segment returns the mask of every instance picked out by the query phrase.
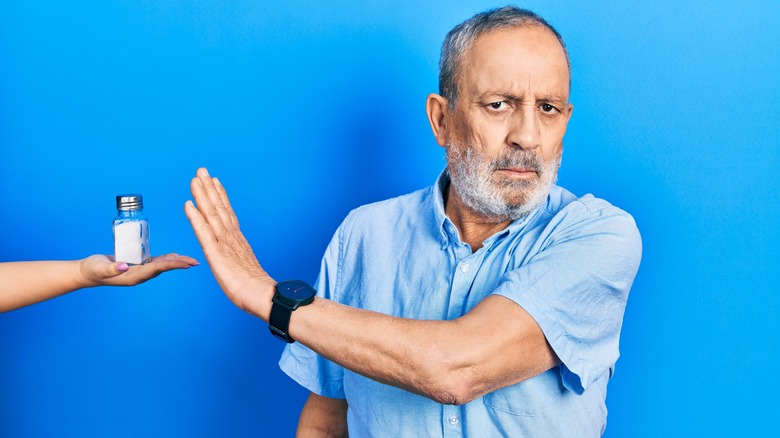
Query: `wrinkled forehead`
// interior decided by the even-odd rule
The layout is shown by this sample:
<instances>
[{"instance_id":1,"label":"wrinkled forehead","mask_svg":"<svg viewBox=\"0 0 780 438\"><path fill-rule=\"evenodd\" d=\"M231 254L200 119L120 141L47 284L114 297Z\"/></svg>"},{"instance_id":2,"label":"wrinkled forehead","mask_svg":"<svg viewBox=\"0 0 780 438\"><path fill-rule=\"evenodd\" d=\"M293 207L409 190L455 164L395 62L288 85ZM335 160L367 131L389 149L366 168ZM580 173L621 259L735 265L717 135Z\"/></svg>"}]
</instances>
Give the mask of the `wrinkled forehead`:
<instances>
[{"instance_id":1,"label":"wrinkled forehead","mask_svg":"<svg viewBox=\"0 0 780 438\"><path fill-rule=\"evenodd\" d=\"M465 52L459 64L457 77L458 87L463 93L475 87L482 89L488 87L515 89L524 85L531 85L535 88L542 88L551 93L568 98L570 82L569 65L565 50L555 35L548 29L541 25L530 23L525 25L498 29L486 32L477 37L472 44Z\"/></svg>"}]
</instances>

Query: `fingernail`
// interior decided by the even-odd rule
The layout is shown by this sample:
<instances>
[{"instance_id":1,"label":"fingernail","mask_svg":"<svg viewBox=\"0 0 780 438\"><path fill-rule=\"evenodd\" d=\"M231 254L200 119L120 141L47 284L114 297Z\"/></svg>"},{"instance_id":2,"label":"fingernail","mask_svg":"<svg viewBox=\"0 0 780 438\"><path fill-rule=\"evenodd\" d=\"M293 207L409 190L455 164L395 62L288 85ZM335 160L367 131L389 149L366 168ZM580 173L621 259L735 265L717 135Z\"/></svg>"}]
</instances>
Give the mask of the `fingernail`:
<instances>
[{"instance_id":1,"label":"fingernail","mask_svg":"<svg viewBox=\"0 0 780 438\"><path fill-rule=\"evenodd\" d=\"M116 266L117 271L122 272L129 270L129 265L126 263L121 263Z\"/></svg>"},{"instance_id":2,"label":"fingernail","mask_svg":"<svg viewBox=\"0 0 780 438\"><path fill-rule=\"evenodd\" d=\"M209 176L209 174L206 168L201 168L198 170L198 174L201 176Z\"/></svg>"}]
</instances>

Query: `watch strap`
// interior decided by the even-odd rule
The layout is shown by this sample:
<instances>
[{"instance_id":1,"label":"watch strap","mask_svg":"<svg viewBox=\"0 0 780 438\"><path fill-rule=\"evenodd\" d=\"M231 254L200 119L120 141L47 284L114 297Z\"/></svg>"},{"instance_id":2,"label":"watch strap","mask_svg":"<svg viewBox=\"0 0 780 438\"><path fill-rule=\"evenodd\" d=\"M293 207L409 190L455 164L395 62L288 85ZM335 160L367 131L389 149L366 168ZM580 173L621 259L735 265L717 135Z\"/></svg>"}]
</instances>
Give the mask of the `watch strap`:
<instances>
[{"instance_id":1,"label":"watch strap","mask_svg":"<svg viewBox=\"0 0 780 438\"><path fill-rule=\"evenodd\" d=\"M269 321L269 329L274 336L288 343L296 342L288 334L289 323L292 311L290 308L274 300L271 311Z\"/></svg>"}]
</instances>

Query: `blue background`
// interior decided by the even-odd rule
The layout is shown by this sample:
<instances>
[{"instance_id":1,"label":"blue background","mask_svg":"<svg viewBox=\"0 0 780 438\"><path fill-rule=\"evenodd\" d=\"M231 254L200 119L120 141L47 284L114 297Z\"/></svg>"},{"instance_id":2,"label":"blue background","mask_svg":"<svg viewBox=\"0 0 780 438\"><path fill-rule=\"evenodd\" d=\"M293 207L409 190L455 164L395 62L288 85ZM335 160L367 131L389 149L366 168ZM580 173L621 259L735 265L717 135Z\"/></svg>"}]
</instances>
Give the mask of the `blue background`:
<instances>
[{"instance_id":1,"label":"blue background","mask_svg":"<svg viewBox=\"0 0 780 438\"><path fill-rule=\"evenodd\" d=\"M204 259L183 213L190 177L204 165L226 185L245 232L261 261L276 278L315 279L322 251L347 211L364 203L402 194L431 184L443 166L443 152L434 141L423 110L426 95L437 90L438 49L446 32L459 21L496 3L481 1L446 6L437 1L401 1L391 4L339 1L105 1L0 0L0 261L78 258L112 251L111 224L116 193L136 192L144 194L155 254L174 251ZM621 341L622 354L608 392L608 437L770 436L778 433L778 283L772 275L778 262L778 115L780 56L777 26L780 8L775 1L652 2L599 2L529 1L524 4L547 18L565 36L572 57L574 113L566 137L560 184L577 194L594 193L634 214L644 239L644 258L629 300ZM222 294L205 265L167 274L137 288L92 288L0 316L0 437L207 437L292 436L305 393L275 366L282 348L262 322L238 310Z\"/></svg>"}]
</instances>

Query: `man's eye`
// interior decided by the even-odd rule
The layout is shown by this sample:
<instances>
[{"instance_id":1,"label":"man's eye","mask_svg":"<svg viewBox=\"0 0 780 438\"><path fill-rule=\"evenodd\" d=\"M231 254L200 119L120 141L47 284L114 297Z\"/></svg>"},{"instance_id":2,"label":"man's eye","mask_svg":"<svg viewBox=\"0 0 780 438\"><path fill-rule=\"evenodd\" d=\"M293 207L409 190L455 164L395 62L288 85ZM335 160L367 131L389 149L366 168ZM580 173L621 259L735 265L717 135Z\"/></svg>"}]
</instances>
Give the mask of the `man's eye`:
<instances>
[{"instance_id":1,"label":"man's eye","mask_svg":"<svg viewBox=\"0 0 780 438\"><path fill-rule=\"evenodd\" d=\"M501 101L497 102L494 102L489 104L490 109L495 110L501 110L505 108L507 104L506 103L505 101Z\"/></svg>"},{"instance_id":2,"label":"man's eye","mask_svg":"<svg viewBox=\"0 0 780 438\"><path fill-rule=\"evenodd\" d=\"M557 111L557 108L552 105L545 103L540 105L541 110L546 113L551 113Z\"/></svg>"}]
</instances>

